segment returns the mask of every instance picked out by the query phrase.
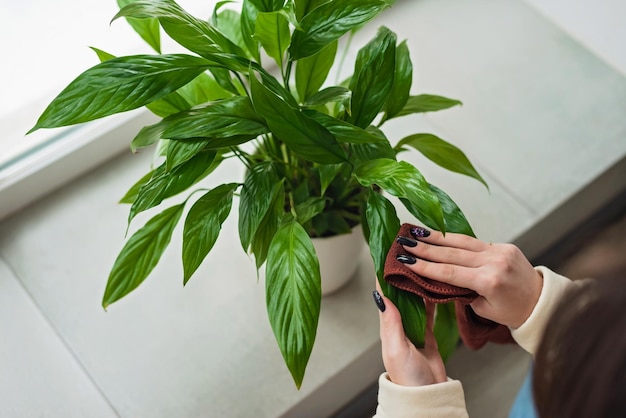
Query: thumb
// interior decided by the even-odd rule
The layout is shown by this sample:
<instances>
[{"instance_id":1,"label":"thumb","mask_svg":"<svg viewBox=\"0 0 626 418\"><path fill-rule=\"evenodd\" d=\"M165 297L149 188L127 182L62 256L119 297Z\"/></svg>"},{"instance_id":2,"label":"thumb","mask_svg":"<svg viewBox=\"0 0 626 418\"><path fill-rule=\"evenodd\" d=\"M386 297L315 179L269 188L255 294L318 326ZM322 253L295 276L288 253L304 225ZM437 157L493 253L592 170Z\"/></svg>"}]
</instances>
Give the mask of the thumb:
<instances>
[{"instance_id":1,"label":"thumb","mask_svg":"<svg viewBox=\"0 0 626 418\"><path fill-rule=\"evenodd\" d=\"M380 292L380 287L377 286L378 289L374 293L374 298L379 308L380 332L380 336L383 347L404 342L405 338L404 328L403 328L401 316L398 310L391 300L383 296Z\"/></svg>"}]
</instances>

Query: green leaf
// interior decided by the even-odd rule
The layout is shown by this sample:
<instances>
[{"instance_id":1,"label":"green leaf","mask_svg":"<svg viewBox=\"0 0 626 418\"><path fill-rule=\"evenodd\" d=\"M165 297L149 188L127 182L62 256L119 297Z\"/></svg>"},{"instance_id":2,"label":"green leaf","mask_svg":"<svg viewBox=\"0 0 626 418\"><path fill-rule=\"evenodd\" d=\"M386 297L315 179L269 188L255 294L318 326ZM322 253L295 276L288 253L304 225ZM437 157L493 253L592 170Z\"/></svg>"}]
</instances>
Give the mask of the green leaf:
<instances>
[{"instance_id":1,"label":"green leaf","mask_svg":"<svg viewBox=\"0 0 626 418\"><path fill-rule=\"evenodd\" d=\"M201 138L212 139L211 144L212 148L220 148L226 146L235 145L258 136L268 131L262 119L258 117L247 96L236 96L213 102L206 103L168 117L154 125L154 130L161 130L161 137L169 139L180 139ZM239 137L234 144L230 137ZM241 140L241 136L247 139Z\"/></svg>"},{"instance_id":2,"label":"green leaf","mask_svg":"<svg viewBox=\"0 0 626 418\"><path fill-rule=\"evenodd\" d=\"M326 114L310 109L305 109L302 113L324 126L334 136L339 143L364 144L383 143L388 142L384 135L382 137L369 131L356 126ZM395 153L389 144L388 146L390 153L385 155L391 158L395 158Z\"/></svg>"},{"instance_id":3,"label":"green leaf","mask_svg":"<svg viewBox=\"0 0 626 418\"><path fill-rule=\"evenodd\" d=\"M482 183L488 188L487 184L477 171L463 152L455 146L432 134L424 133L407 136L399 141L395 148L398 150L407 145L416 149L429 159L438 165L450 171L466 175L475 179Z\"/></svg>"},{"instance_id":4,"label":"green leaf","mask_svg":"<svg viewBox=\"0 0 626 418\"><path fill-rule=\"evenodd\" d=\"M170 242L172 233L183 211L184 203L169 208L152 218L127 241L115 261L111 272L109 276L102 302L102 306L106 309L108 305L122 298L140 285L147 277L156 265L165 249Z\"/></svg>"},{"instance_id":5,"label":"green leaf","mask_svg":"<svg viewBox=\"0 0 626 418\"><path fill-rule=\"evenodd\" d=\"M327 88L312 95L303 103L307 106L315 106L324 105L330 102L344 102L348 101L351 97L351 91L343 87L333 86Z\"/></svg>"},{"instance_id":6,"label":"green leaf","mask_svg":"<svg viewBox=\"0 0 626 418\"><path fill-rule=\"evenodd\" d=\"M383 281L384 266L387 255L392 245L401 226L394 207L392 203L381 194L376 192L370 191L367 202L366 211L367 226L370 231L368 235L369 248L375 268L376 273L382 288L386 292L387 283Z\"/></svg>"},{"instance_id":7,"label":"green leaf","mask_svg":"<svg viewBox=\"0 0 626 418\"><path fill-rule=\"evenodd\" d=\"M438 346L439 352L444 362L453 354L457 347L459 342L459 334L455 311L455 306L454 302L448 302L448 303L436 305L436 320L434 326L434 333Z\"/></svg>"},{"instance_id":8,"label":"green leaf","mask_svg":"<svg viewBox=\"0 0 626 418\"><path fill-rule=\"evenodd\" d=\"M231 71L230 67L217 67L217 66L209 69L212 75L215 79L218 84L223 90L228 91L232 95L239 95L243 93L235 84ZM220 62L220 60L217 61Z\"/></svg>"},{"instance_id":9,"label":"green leaf","mask_svg":"<svg viewBox=\"0 0 626 418\"><path fill-rule=\"evenodd\" d=\"M277 184L281 182L273 162L265 162L254 165L247 173L240 194L238 225L239 234L242 247L246 253L249 249L252 241L263 219L270 208L277 192Z\"/></svg>"},{"instance_id":10,"label":"green leaf","mask_svg":"<svg viewBox=\"0 0 626 418\"><path fill-rule=\"evenodd\" d=\"M295 74L296 88L300 101L305 102L308 98L314 94L322 87L334 62L337 50L338 42L335 41L328 44L315 54L297 61Z\"/></svg>"},{"instance_id":11,"label":"green leaf","mask_svg":"<svg viewBox=\"0 0 626 418\"><path fill-rule=\"evenodd\" d=\"M285 193L282 180L276 184L272 193L273 199L268 210L259 224L255 234L252 238L251 245L251 251L255 256L255 260L257 271L265 261L272 241L281 224L284 215L285 197Z\"/></svg>"},{"instance_id":12,"label":"green leaf","mask_svg":"<svg viewBox=\"0 0 626 418\"><path fill-rule=\"evenodd\" d=\"M438 230L445 232L445 227L441 205L438 198L430 189L428 184L422 175L415 167L408 163L403 161L398 162L390 159L382 159L370 160L357 166L355 170L355 174L358 180L362 185L367 186L376 184L384 190L397 197L406 199L416 205L436 223Z\"/></svg>"},{"instance_id":13,"label":"green leaf","mask_svg":"<svg viewBox=\"0 0 626 418\"><path fill-rule=\"evenodd\" d=\"M274 12L280 10L283 6L285 2L284 0L250 0L250 4L251 2L259 12Z\"/></svg>"},{"instance_id":14,"label":"green leaf","mask_svg":"<svg viewBox=\"0 0 626 418\"><path fill-rule=\"evenodd\" d=\"M213 52L223 52L244 57L245 53L239 47L206 21L197 19L171 0L137 0L119 11L113 19L115 20L121 17L146 18L153 18L158 19L165 32L180 45L197 54L208 58Z\"/></svg>"},{"instance_id":15,"label":"green leaf","mask_svg":"<svg viewBox=\"0 0 626 418\"><path fill-rule=\"evenodd\" d=\"M152 170L146 174L134 184L120 200L119 203L132 204L135 200L139 192L140 188L152 178L154 171Z\"/></svg>"},{"instance_id":16,"label":"green leaf","mask_svg":"<svg viewBox=\"0 0 626 418\"><path fill-rule=\"evenodd\" d=\"M272 12L270 13L259 13L257 17L254 36L261 44L269 57L273 58L281 69L283 65L283 57L290 41L290 33L288 21L280 12Z\"/></svg>"},{"instance_id":17,"label":"green leaf","mask_svg":"<svg viewBox=\"0 0 626 418\"><path fill-rule=\"evenodd\" d=\"M394 150L388 142L382 142L365 143L355 143L350 145L351 155L351 159L356 164L354 165L381 158L384 158L394 160L396 156Z\"/></svg>"},{"instance_id":18,"label":"green leaf","mask_svg":"<svg viewBox=\"0 0 626 418\"><path fill-rule=\"evenodd\" d=\"M97 55L100 62L108 61L109 60L115 58L115 55L113 55L109 53L95 47L90 47Z\"/></svg>"},{"instance_id":19,"label":"green leaf","mask_svg":"<svg viewBox=\"0 0 626 418\"><path fill-rule=\"evenodd\" d=\"M177 92L192 106L194 106L211 101L222 99L232 96L232 93L222 88L212 76L206 72L201 74L190 82L182 87ZM183 111L187 109L179 109Z\"/></svg>"},{"instance_id":20,"label":"green leaf","mask_svg":"<svg viewBox=\"0 0 626 418\"><path fill-rule=\"evenodd\" d=\"M442 208L445 225L445 231L450 232L463 234L476 237L469 223L460 209L456 204L444 191L429 183L429 188L438 198ZM434 229L438 228L437 223L428 216L418 205L413 204L405 199L400 199L409 212L427 226Z\"/></svg>"},{"instance_id":21,"label":"green leaf","mask_svg":"<svg viewBox=\"0 0 626 418\"><path fill-rule=\"evenodd\" d=\"M170 171L166 171L166 163L164 163L155 170L151 179L141 187L137 196L131 207L128 222L130 223L137 214L158 205L165 199L173 196L183 191L204 177L205 173L215 158L216 152L213 151L209 152L201 152L186 162L176 167Z\"/></svg>"},{"instance_id":22,"label":"green leaf","mask_svg":"<svg viewBox=\"0 0 626 418\"><path fill-rule=\"evenodd\" d=\"M311 11L320 5L331 0L294 0L296 17L299 21L306 15Z\"/></svg>"},{"instance_id":23,"label":"green leaf","mask_svg":"<svg viewBox=\"0 0 626 418\"><path fill-rule=\"evenodd\" d=\"M382 109L391 93L394 81L396 46L396 35L385 27L381 27L375 37L369 43L359 50L356 61L354 75L350 82L350 89L353 91L351 105L352 112L348 121L363 128L368 126Z\"/></svg>"},{"instance_id":24,"label":"green leaf","mask_svg":"<svg viewBox=\"0 0 626 418\"><path fill-rule=\"evenodd\" d=\"M348 2L333 1L322 4L303 17L300 23L301 30L294 31L289 49L290 59L297 60L313 55L330 43L335 41L347 32L370 20L389 5L383 0L352 0Z\"/></svg>"},{"instance_id":25,"label":"green leaf","mask_svg":"<svg viewBox=\"0 0 626 418\"><path fill-rule=\"evenodd\" d=\"M215 79L205 72L204 72L176 91L169 94L164 97L149 104L146 107L159 117L166 117L179 112L187 110L196 105L232 96L232 93L224 89L217 83Z\"/></svg>"},{"instance_id":26,"label":"green leaf","mask_svg":"<svg viewBox=\"0 0 626 418\"><path fill-rule=\"evenodd\" d=\"M205 194L195 202L186 217L183 233L182 256L184 272L184 283L185 285L213 247L219 235L221 227L231 210L233 194L238 185L237 183L221 184Z\"/></svg>"},{"instance_id":27,"label":"green leaf","mask_svg":"<svg viewBox=\"0 0 626 418\"><path fill-rule=\"evenodd\" d=\"M170 140L168 139L159 139L157 143L156 149L154 155L156 157L164 157L167 155L167 151L169 147Z\"/></svg>"},{"instance_id":28,"label":"green leaf","mask_svg":"<svg viewBox=\"0 0 626 418\"><path fill-rule=\"evenodd\" d=\"M384 108L385 113L383 121L392 117L401 111L404 107L409 97L412 83L413 68L408 47L405 40L396 49L395 68L392 88Z\"/></svg>"},{"instance_id":29,"label":"green leaf","mask_svg":"<svg viewBox=\"0 0 626 418\"><path fill-rule=\"evenodd\" d=\"M161 53L159 23L157 19L137 19L129 17L126 20L137 34L158 53ZM117 4L121 9L136 0L117 0Z\"/></svg>"},{"instance_id":30,"label":"green leaf","mask_svg":"<svg viewBox=\"0 0 626 418\"><path fill-rule=\"evenodd\" d=\"M170 115L190 108L191 104L185 100L185 99L177 90L165 96L164 97L146 105L146 106L151 112L160 117L166 117Z\"/></svg>"},{"instance_id":31,"label":"green leaf","mask_svg":"<svg viewBox=\"0 0 626 418\"><path fill-rule=\"evenodd\" d=\"M325 194L326 190L335 178L344 168L344 164L326 164L318 166L318 169L320 178L321 192L322 195Z\"/></svg>"},{"instance_id":32,"label":"green leaf","mask_svg":"<svg viewBox=\"0 0 626 418\"><path fill-rule=\"evenodd\" d=\"M272 240L268 254L266 277L266 304L270 323L284 359L297 387L300 388L315 340L321 304L321 280L318 260L310 238L299 223L292 221L281 227Z\"/></svg>"},{"instance_id":33,"label":"green leaf","mask_svg":"<svg viewBox=\"0 0 626 418\"><path fill-rule=\"evenodd\" d=\"M293 108L261 83L253 76L251 80L251 91L253 104L258 114L265 119L271 131L292 150L303 158L309 161L327 164L337 163L346 161L346 157L341 147L329 131L318 123L302 114L299 110Z\"/></svg>"},{"instance_id":34,"label":"green leaf","mask_svg":"<svg viewBox=\"0 0 626 418\"><path fill-rule=\"evenodd\" d=\"M352 231L352 227L345 218L345 211L335 210L326 210L312 219L313 230L316 237L322 237L333 236L350 233Z\"/></svg>"},{"instance_id":35,"label":"green leaf","mask_svg":"<svg viewBox=\"0 0 626 418\"><path fill-rule=\"evenodd\" d=\"M369 194L373 191L369 188L366 192L366 199L361 201L359 206L360 210L360 216L363 236L369 247L370 234L369 225L367 219L367 209L369 198ZM394 208L394 214L395 212L395 206Z\"/></svg>"},{"instance_id":36,"label":"green leaf","mask_svg":"<svg viewBox=\"0 0 626 418\"><path fill-rule=\"evenodd\" d=\"M402 110L393 117L398 117L416 113L430 112L435 111L444 110L457 105L462 105L461 101L440 96L424 94L416 96L410 96Z\"/></svg>"},{"instance_id":37,"label":"green leaf","mask_svg":"<svg viewBox=\"0 0 626 418\"><path fill-rule=\"evenodd\" d=\"M215 27L229 39L231 40L243 50L247 49L246 45L243 39L241 24L241 14L231 9L225 9L218 14L214 21Z\"/></svg>"},{"instance_id":38,"label":"green leaf","mask_svg":"<svg viewBox=\"0 0 626 418\"><path fill-rule=\"evenodd\" d=\"M379 193L370 192L366 208L366 224L363 229L370 232L366 234L379 283L383 292L397 307L401 314L403 326L407 337L418 347L423 347L426 317L422 298L416 295L394 287L386 283L383 277L386 257L400 228L400 223L393 204Z\"/></svg>"},{"instance_id":39,"label":"green leaf","mask_svg":"<svg viewBox=\"0 0 626 418\"><path fill-rule=\"evenodd\" d=\"M289 106L293 108L297 108L298 104L293 96L290 91L289 91L279 83L277 79L267 72L264 68L259 65L255 63L250 63L250 68L255 71L260 75L264 88L265 87L271 92L275 95L283 99Z\"/></svg>"},{"instance_id":40,"label":"green leaf","mask_svg":"<svg viewBox=\"0 0 626 418\"><path fill-rule=\"evenodd\" d=\"M291 197L293 197L293 203L298 204L305 201L314 194L311 191L311 186L315 186L315 180L309 181L302 181L297 184L292 184L291 196L290 197L289 208L284 209L287 210L291 207ZM280 171L279 175L285 178L288 168L280 163L279 167ZM274 144L275 147L278 144ZM312 175L312 173L309 174Z\"/></svg>"},{"instance_id":41,"label":"green leaf","mask_svg":"<svg viewBox=\"0 0 626 418\"><path fill-rule=\"evenodd\" d=\"M81 74L64 89L48 106L29 133L41 128L51 128L81 123L138 108L167 95L190 81L206 69L211 64L204 59L182 54L156 56L142 55L119 57L100 63Z\"/></svg>"},{"instance_id":42,"label":"green leaf","mask_svg":"<svg viewBox=\"0 0 626 418\"><path fill-rule=\"evenodd\" d=\"M307 222L317 215L323 211L326 204L326 199L323 197L309 197L306 201L296 205L295 210L297 215L296 219L301 225Z\"/></svg>"},{"instance_id":43,"label":"green leaf","mask_svg":"<svg viewBox=\"0 0 626 418\"><path fill-rule=\"evenodd\" d=\"M409 339L416 347L420 348L424 347L424 340L426 321L426 316L424 302L420 296L388 285L386 296L392 300L400 312L405 333Z\"/></svg>"},{"instance_id":44,"label":"green leaf","mask_svg":"<svg viewBox=\"0 0 626 418\"><path fill-rule=\"evenodd\" d=\"M375 142L361 143L356 143L350 144L350 154L351 158L355 163L355 165L379 158L385 158L393 160L396 160L396 151L391 146L388 139L380 129L371 125L366 128L367 135L379 139Z\"/></svg>"},{"instance_id":45,"label":"green leaf","mask_svg":"<svg viewBox=\"0 0 626 418\"><path fill-rule=\"evenodd\" d=\"M219 1L215 4L210 20L209 18L209 23L210 23L215 26L218 27L218 19L219 15L225 11L229 11L231 9L227 9L221 10L227 5L231 4L231 5L235 3L235 0L221 0L223 1ZM223 30L222 33L224 33Z\"/></svg>"},{"instance_id":46,"label":"green leaf","mask_svg":"<svg viewBox=\"0 0 626 418\"><path fill-rule=\"evenodd\" d=\"M168 141L166 153L166 171L169 171L183 163L184 163L202 151L208 146L209 140L201 139L190 139L192 140L180 141Z\"/></svg>"},{"instance_id":47,"label":"green leaf","mask_svg":"<svg viewBox=\"0 0 626 418\"><path fill-rule=\"evenodd\" d=\"M155 125L143 126L131 142L130 147L131 151L134 153L139 149L149 146L155 143L161 139L164 126L156 124Z\"/></svg>"},{"instance_id":48,"label":"green leaf","mask_svg":"<svg viewBox=\"0 0 626 418\"><path fill-rule=\"evenodd\" d=\"M454 233L459 233L475 237L476 236L462 211L452 199L442 190L430 183L429 187L438 198L441 204L444 216L445 226L446 226L445 230Z\"/></svg>"},{"instance_id":49,"label":"green leaf","mask_svg":"<svg viewBox=\"0 0 626 418\"><path fill-rule=\"evenodd\" d=\"M241 22L240 21L242 36L243 40L249 53L257 62L260 62L260 51L259 44L254 38L255 28L255 24L258 13L258 11L251 2L250 0L244 0L242 5Z\"/></svg>"}]
</instances>

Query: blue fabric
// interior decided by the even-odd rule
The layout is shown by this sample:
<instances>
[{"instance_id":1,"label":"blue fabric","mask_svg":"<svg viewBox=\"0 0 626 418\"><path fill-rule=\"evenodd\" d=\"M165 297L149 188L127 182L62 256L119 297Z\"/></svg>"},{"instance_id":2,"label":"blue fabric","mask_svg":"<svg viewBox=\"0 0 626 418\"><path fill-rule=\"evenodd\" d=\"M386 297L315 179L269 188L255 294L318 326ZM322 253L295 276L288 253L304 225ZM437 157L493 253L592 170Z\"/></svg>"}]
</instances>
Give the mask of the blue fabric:
<instances>
[{"instance_id":1,"label":"blue fabric","mask_svg":"<svg viewBox=\"0 0 626 418\"><path fill-rule=\"evenodd\" d=\"M534 401L532 393L532 365L517 395L513 405L510 411L509 418L537 418L536 410L534 405Z\"/></svg>"}]
</instances>

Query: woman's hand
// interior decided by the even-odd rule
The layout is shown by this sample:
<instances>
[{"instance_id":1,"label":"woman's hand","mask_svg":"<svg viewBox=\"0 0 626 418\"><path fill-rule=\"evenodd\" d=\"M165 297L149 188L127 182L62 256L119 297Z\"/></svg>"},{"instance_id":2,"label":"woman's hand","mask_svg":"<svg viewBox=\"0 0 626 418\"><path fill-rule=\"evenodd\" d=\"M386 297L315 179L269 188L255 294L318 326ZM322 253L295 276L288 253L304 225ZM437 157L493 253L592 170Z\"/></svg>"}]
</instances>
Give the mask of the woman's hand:
<instances>
[{"instance_id":1,"label":"woman's hand","mask_svg":"<svg viewBox=\"0 0 626 418\"><path fill-rule=\"evenodd\" d=\"M429 231L423 228L412 228L412 237L403 237L398 239L409 256L401 260L413 271L423 277L461 287L472 289L480 295L471 305L474 311L480 316L514 328L521 326L531 314L540 296L543 284L543 279L517 247L511 244L493 244L484 242L466 235L450 233L442 234L436 231Z\"/></svg>"},{"instance_id":2,"label":"woman's hand","mask_svg":"<svg viewBox=\"0 0 626 418\"><path fill-rule=\"evenodd\" d=\"M399 311L389 299L381 295L380 287L377 282L377 292L374 297L381 312L379 312L383 362L386 370L391 381L399 385L408 386L420 386L447 381L444 364L438 350L437 343L433 333L435 304L426 302L426 311L427 317L425 337L425 345L423 349L417 349L405 335Z\"/></svg>"}]
</instances>

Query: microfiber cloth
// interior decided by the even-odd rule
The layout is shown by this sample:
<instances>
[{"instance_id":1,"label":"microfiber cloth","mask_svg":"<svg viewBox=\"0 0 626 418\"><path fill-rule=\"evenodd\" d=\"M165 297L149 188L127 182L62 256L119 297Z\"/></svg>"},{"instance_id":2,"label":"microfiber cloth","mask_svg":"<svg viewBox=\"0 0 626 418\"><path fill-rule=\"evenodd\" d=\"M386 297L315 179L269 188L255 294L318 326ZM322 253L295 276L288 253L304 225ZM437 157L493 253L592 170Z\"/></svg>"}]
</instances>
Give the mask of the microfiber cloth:
<instances>
[{"instance_id":1,"label":"microfiber cloth","mask_svg":"<svg viewBox=\"0 0 626 418\"><path fill-rule=\"evenodd\" d=\"M384 273L384 278L387 283L400 289L419 295L425 300L435 303L455 302L456 317L460 336L464 344L472 349L478 349L490 341L496 343L514 343L509 328L505 326L479 316L474 312L469 304L479 296L475 291L422 277L410 270L407 265L397 260L396 256L407 253L402 246L395 240L385 260ZM398 236L411 237L410 230L414 225L404 223L398 233Z\"/></svg>"}]
</instances>

